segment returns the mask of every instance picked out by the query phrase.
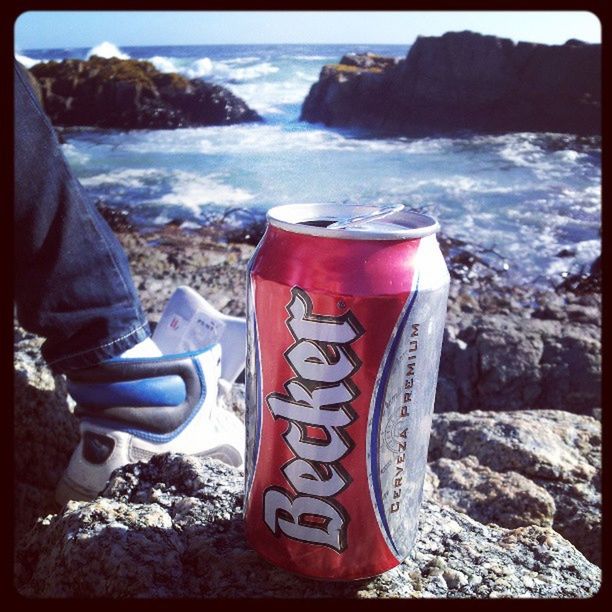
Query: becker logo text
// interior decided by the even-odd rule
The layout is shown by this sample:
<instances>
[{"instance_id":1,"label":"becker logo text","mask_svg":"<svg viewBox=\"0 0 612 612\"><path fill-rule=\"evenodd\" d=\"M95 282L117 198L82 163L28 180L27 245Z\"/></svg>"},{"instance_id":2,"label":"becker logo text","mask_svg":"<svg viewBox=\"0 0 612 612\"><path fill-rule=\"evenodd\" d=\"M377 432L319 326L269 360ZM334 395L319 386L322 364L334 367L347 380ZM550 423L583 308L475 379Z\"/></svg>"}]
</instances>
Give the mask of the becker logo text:
<instances>
[{"instance_id":1,"label":"becker logo text","mask_svg":"<svg viewBox=\"0 0 612 612\"><path fill-rule=\"evenodd\" d=\"M289 314L286 324L295 341L283 355L296 376L284 383L286 394L272 393L266 397L267 404L274 418L287 420L288 426L283 436L294 457L280 468L290 488L271 486L264 491L264 521L274 534L317 545L329 547L339 552L347 547L348 512L334 497L351 484L352 480L340 461L353 450L354 444L346 429L357 417L350 404L359 394L359 390L350 378L360 369L361 362L350 345L363 334L364 330L350 310L341 316L313 314L313 304L307 292L297 286L291 290L292 298L286 308Z\"/></svg>"}]
</instances>

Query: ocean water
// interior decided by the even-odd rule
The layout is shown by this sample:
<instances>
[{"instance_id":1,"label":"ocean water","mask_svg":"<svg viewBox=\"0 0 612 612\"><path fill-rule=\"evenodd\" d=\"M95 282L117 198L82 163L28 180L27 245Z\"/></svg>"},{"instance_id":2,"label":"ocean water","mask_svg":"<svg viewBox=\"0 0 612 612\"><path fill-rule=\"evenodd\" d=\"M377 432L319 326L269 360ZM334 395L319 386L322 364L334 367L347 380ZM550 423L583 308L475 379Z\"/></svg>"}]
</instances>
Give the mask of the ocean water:
<instances>
[{"instance_id":1,"label":"ocean water","mask_svg":"<svg viewBox=\"0 0 612 612\"><path fill-rule=\"evenodd\" d=\"M406 56L409 46L309 45L246 45L146 47L117 47L107 42L94 48L17 50L16 55L26 66L42 61L87 57L92 54L151 60L161 71L177 71L191 78L200 77L228 87L262 115L264 123L232 126L122 132L113 130L83 129L69 131L63 149L73 170L92 197L132 211L134 219L145 228L178 219L190 228L207 222L212 213L225 212L229 218L245 219L234 211L243 209L262 216L270 206L292 202L397 203L437 216L446 235L471 242L503 259L508 282L546 286L560 281L565 274L583 271L600 252L601 198L601 150L599 140L549 133L515 133L496 136L469 135L453 138L383 138L357 130L333 129L298 121L302 103L324 64L337 62L345 52L371 51L400 58Z\"/></svg>"}]
</instances>

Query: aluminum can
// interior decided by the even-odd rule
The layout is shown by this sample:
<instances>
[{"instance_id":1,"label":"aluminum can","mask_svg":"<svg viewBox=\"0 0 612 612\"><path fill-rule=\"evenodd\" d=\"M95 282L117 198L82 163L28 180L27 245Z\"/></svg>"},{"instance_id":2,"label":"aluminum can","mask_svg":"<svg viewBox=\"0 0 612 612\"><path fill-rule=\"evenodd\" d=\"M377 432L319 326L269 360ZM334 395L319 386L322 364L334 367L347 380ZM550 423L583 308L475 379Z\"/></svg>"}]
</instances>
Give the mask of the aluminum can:
<instances>
[{"instance_id":1,"label":"aluminum can","mask_svg":"<svg viewBox=\"0 0 612 612\"><path fill-rule=\"evenodd\" d=\"M356 580L380 574L401 563L412 550L416 538L448 294L449 275L435 235L440 226L433 218L398 207L385 208L359 205L294 204L270 209L266 231L248 266L246 406L245 521L248 543L269 562L300 575L327 580Z\"/></svg>"}]
</instances>

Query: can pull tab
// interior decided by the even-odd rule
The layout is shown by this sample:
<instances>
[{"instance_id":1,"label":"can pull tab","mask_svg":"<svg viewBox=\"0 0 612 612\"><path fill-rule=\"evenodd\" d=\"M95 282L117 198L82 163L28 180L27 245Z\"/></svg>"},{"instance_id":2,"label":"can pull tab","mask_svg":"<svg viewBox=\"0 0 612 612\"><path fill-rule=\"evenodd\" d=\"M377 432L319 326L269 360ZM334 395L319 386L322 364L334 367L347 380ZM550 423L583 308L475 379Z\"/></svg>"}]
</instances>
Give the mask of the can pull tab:
<instances>
[{"instance_id":1,"label":"can pull tab","mask_svg":"<svg viewBox=\"0 0 612 612\"><path fill-rule=\"evenodd\" d=\"M344 229L354 225L358 225L382 218L401 211L406 207L401 204L399 205L392 205L383 207L373 212L365 214L339 219L326 227L329 229Z\"/></svg>"}]
</instances>

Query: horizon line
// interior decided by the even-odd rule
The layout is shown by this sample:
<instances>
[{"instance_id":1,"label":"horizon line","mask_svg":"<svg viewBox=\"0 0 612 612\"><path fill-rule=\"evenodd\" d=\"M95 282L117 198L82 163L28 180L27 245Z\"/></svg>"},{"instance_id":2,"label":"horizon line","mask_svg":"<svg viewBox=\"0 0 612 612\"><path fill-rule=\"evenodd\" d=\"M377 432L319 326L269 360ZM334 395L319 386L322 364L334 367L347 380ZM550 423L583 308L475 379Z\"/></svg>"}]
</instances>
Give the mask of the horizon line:
<instances>
[{"instance_id":1,"label":"horizon line","mask_svg":"<svg viewBox=\"0 0 612 612\"><path fill-rule=\"evenodd\" d=\"M48 50L92 49L105 42L109 42L119 49L123 48L162 47L203 47L226 46L331 46L358 45L374 45L391 47L395 46L399 47L412 46L418 37L439 38L443 35L418 35L412 43L347 41L349 42L293 42L289 43L277 42L264 43L260 42L252 42L195 43L181 44L168 43L158 44L123 44L110 41L102 41L95 44L57 47L31 47L20 49L15 45L14 51L19 52ZM562 46L571 40L578 40L586 44L601 45L601 42L590 42L574 37L569 38L563 43L547 43L503 37L492 34L486 34L469 30L451 30L444 33L469 31L478 34L511 40L515 43L525 43L549 46Z\"/></svg>"},{"instance_id":2,"label":"horizon line","mask_svg":"<svg viewBox=\"0 0 612 612\"><path fill-rule=\"evenodd\" d=\"M362 42L351 41L353 42L328 43L324 42L313 42L281 43L277 42L263 43L259 42L255 43L242 42L212 43L206 43L174 44L170 43L156 44L127 44L111 43L120 49L130 47L188 47L211 46L309 46L339 46L352 44L367 45L390 46L409 46L415 43ZM97 43L93 45L84 45L65 47L28 47L22 51L35 50L45 50L74 49L93 48L103 43ZM101 41L104 42L112 42L110 41Z\"/></svg>"}]
</instances>

